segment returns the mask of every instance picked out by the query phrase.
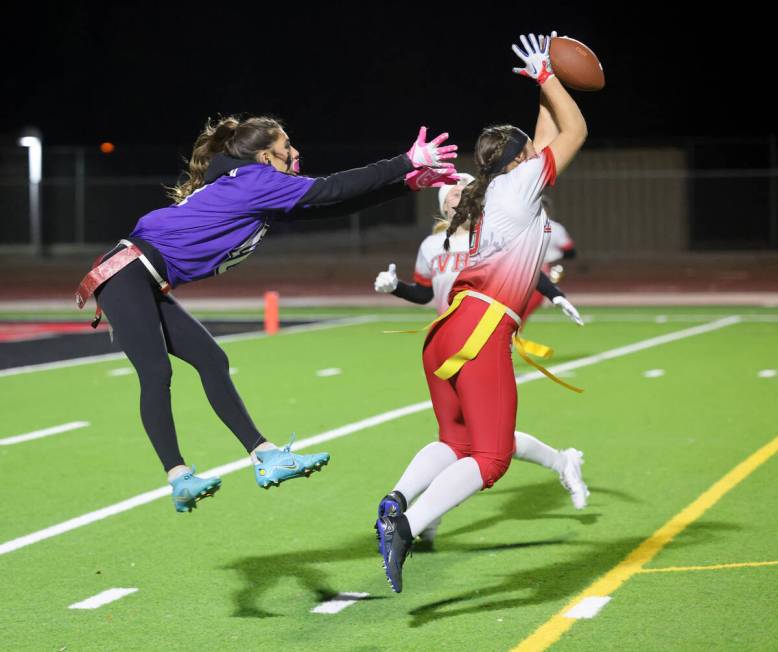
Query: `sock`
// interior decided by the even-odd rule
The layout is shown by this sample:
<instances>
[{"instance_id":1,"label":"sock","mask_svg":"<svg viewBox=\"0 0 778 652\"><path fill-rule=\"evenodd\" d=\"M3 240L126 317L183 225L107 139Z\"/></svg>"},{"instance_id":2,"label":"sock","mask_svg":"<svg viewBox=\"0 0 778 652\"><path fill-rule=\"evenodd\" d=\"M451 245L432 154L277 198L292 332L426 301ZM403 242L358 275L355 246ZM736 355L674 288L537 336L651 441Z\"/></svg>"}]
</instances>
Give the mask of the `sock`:
<instances>
[{"instance_id":1,"label":"sock","mask_svg":"<svg viewBox=\"0 0 778 652\"><path fill-rule=\"evenodd\" d=\"M418 535L437 519L454 507L483 488L483 482L477 462L471 457L466 457L458 460L443 470L431 483L405 515L410 526L411 532L414 537Z\"/></svg>"},{"instance_id":2,"label":"sock","mask_svg":"<svg viewBox=\"0 0 778 652\"><path fill-rule=\"evenodd\" d=\"M516 451L513 458L532 462L553 470L559 473L564 469L565 459L558 450L551 447L529 434L518 431L515 431Z\"/></svg>"},{"instance_id":3,"label":"sock","mask_svg":"<svg viewBox=\"0 0 778 652\"><path fill-rule=\"evenodd\" d=\"M256 454L258 452L264 452L272 450L278 450L277 446L271 442L265 441L250 452L250 457L253 464L257 464L258 462Z\"/></svg>"},{"instance_id":4,"label":"sock","mask_svg":"<svg viewBox=\"0 0 778 652\"><path fill-rule=\"evenodd\" d=\"M420 493L426 489L438 474L457 460L456 453L448 446L440 442L432 442L419 451L408 466L393 490L401 492L408 503L412 502Z\"/></svg>"},{"instance_id":5,"label":"sock","mask_svg":"<svg viewBox=\"0 0 778 652\"><path fill-rule=\"evenodd\" d=\"M188 466L183 465L179 465L172 468L167 472L168 482L171 483L178 478L192 471Z\"/></svg>"}]
</instances>

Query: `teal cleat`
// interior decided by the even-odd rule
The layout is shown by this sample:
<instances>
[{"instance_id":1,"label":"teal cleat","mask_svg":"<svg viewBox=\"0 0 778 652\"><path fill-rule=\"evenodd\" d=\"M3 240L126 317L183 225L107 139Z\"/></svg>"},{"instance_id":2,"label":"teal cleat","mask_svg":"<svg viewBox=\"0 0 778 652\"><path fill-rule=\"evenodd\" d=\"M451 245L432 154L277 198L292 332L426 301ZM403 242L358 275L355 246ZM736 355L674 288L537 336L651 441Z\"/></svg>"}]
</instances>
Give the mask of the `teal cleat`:
<instances>
[{"instance_id":1,"label":"teal cleat","mask_svg":"<svg viewBox=\"0 0 778 652\"><path fill-rule=\"evenodd\" d=\"M320 471L322 467L328 464L331 456L327 453L321 453L305 455L299 455L291 452L291 448L296 436L293 434L288 445L281 449L276 449L265 451L255 451L254 456L256 460L254 466L257 484L262 488L267 489L274 485L279 486L281 482L300 477L308 477L315 471Z\"/></svg>"},{"instance_id":2,"label":"teal cleat","mask_svg":"<svg viewBox=\"0 0 778 652\"><path fill-rule=\"evenodd\" d=\"M221 483L221 479L217 477L207 478L202 478L194 475L195 469L193 466L191 472L185 474L180 476L170 483L172 487L172 496L175 508L177 512L191 512L193 508L197 508L197 503L204 498L212 496L219 490Z\"/></svg>"}]
</instances>

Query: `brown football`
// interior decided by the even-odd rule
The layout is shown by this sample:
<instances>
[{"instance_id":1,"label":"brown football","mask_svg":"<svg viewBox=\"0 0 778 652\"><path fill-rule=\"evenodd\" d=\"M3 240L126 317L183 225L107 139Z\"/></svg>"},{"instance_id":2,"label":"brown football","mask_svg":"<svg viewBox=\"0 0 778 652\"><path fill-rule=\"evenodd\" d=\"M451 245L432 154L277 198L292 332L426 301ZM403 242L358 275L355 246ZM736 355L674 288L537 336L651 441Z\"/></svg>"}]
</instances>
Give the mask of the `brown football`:
<instances>
[{"instance_id":1,"label":"brown football","mask_svg":"<svg viewBox=\"0 0 778 652\"><path fill-rule=\"evenodd\" d=\"M550 54L552 68L555 74L564 85L572 89L582 91L594 91L601 90L605 84L605 80L602 65L593 51L580 41L567 37L555 37L551 39Z\"/></svg>"}]
</instances>

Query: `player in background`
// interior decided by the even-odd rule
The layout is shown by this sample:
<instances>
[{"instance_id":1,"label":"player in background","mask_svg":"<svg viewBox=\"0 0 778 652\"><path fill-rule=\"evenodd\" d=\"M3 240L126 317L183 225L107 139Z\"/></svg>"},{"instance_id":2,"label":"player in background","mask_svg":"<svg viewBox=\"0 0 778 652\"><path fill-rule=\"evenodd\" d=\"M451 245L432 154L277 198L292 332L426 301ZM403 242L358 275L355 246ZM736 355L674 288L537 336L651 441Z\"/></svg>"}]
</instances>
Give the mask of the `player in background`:
<instances>
[{"instance_id":1,"label":"player in background","mask_svg":"<svg viewBox=\"0 0 778 652\"><path fill-rule=\"evenodd\" d=\"M541 280L538 285L538 289L532 295L525 309L520 316L524 325L532 313L542 304L544 297L554 300L541 290L541 284L544 277L548 278L550 283L557 284L563 276L564 268L559 262L563 259L572 259L576 256L575 244L564 226L550 218L553 213L553 203L545 193L541 198L543 210L548 217L548 221L551 227L551 232L548 246L541 270Z\"/></svg>"},{"instance_id":2,"label":"player in background","mask_svg":"<svg viewBox=\"0 0 778 652\"><path fill-rule=\"evenodd\" d=\"M450 239L462 224L470 224L469 265L458 275L449 297L452 306L433 324L423 347L424 368L439 429L439 441L427 445L414 457L395 488L403 494L406 504L383 499L379 508L381 515L375 524L387 579L395 592L402 591L402 569L414 539L434 521L478 491L492 486L506 471L514 454L517 394L509 343L520 324L519 316L535 288L551 230L541 210L540 195L570 163L587 138L587 125L577 105L554 75L549 54L550 37L521 36L522 49L513 47L526 66L513 72L532 78L540 85L540 105L534 140L512 124L486 127L477 139L475 154L478 176L465 190L447 231L443 249L450 250Z\"/></svg>"},{"instance_id":3,"label":"player in background","mask_svg":"<svg viewBox=\"0 0 778 652\"><path fill-rule=\"evenodd\" d=\"M390 264L388 270L379 273L374 284L375 292L390 293L414 303L423 304L433 301L439 316L449 308L448 298L457 276L467 265L469 232L462 225L450 238L450 251L444 250L445 231L448 227L458 205L463 189L476 179L467 173L458 172L459 180L456 185L445 185L440 188L438 194L440 217L436 222L432 234L423 241L418 252L414 274L414 284L407 284L398 279L394 264ZM579 510L585 507L589 492L583 480L581 470L584 455L576 449L557 450L529 434L516 430L514 459L532 462L550 469L559 474L561 484L570 494L574 507ZM565 297L560 289L541 272L538 288L547 297L562 308L567 316L579 325L583 324L576 309ZM431 547L441 520L437 519L418 535L422 542ZM399 489L387 495L384 501L397 503L405 508L405 498Z\"/></svg>"},{"instance_id":4,"label":"player in background","mask_svg":"<svg viewBox=\"0 0 778 652\"><path fill-rule=\"evenodd\" d=\"M169 353L196 367L211 407L249 453L258 485L264 488L319 470L330 461L327 453L300 455L291 452L291 443L281 450L259 432L231 380L227 356L205 329L168 293L171 288L224 272L253 253L273 219L283 219L295 208L310 210L372 195L379 202L407 190L404 182L415 190L454 172L449 159L456 157L456 145L442 146L446 133L426 143L426 130L423 126L408 152L388 160L314 179L299 174L299 151L293 147L281 123L268 117L226 118L208 124L196 140L184 180L170 190L175 203L141 217L131 234L99 260L81 282L76 297L80 308L94 292L99 307L94 326L104 310L123 350L138 373L141 420L171 484L175 511L191 511L199 499L212 495L220 486L221 479L196 477L193 467L186 465L179 449L171 406L170 388L172 372Z\"/></svg>"},{"instance_id":5,"label":"player in background","mask_svg":"<svg viewBox=\"0 0 778 652\"><path fill-rule=\"evenodd\" d=\"M438 197L441 217L435 223L432 234L423 240L418 251L412 284L404 282L397 277L395 264L390 264L388 269L377 276L374 286L376 292L391 293L412 303L426 304L432 301L439 315L449 307L448 296L458 273L466 267L468 261L469 229L461 225L449 239L450 247L447 252L443 247L445 233L458 205L463 189L475 179L468 173L458 172L459 181L454 185L444 185L439 188ZM536 293L542 298L547 298L560 308L566 316L580 326L584 324L578 312L543 268L539 275ZM574 246L562 224L558 225L561 236L555 237L556 222L548 221L553 225L548 252L553 251L555 257L549 260L560 259L567 250L561 247ZM543 200L545 206L546 196Z\"/></svg>"}]
</instances>

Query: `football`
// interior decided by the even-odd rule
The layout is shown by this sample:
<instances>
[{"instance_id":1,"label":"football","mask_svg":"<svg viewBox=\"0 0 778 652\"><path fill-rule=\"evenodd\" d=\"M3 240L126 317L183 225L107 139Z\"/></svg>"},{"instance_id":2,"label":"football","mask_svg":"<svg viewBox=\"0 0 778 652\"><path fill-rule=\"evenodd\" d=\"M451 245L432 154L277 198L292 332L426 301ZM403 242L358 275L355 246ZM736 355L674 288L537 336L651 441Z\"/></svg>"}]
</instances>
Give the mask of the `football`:
<instances>
[{"instance_id":1,"label":"football","mask_svg":"<svg viewBox=\"0 0 778 652\"><path fill-rule=\"evenodd\" d=\"M594 91L601 90L605 84L604 74L601 63L593 51L580 41L567 37L553 37L550 44L550 55L552 68L555 74L564 85L572 89L582 91Z\"/></svg>"}]
</instances>

